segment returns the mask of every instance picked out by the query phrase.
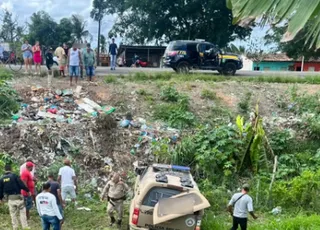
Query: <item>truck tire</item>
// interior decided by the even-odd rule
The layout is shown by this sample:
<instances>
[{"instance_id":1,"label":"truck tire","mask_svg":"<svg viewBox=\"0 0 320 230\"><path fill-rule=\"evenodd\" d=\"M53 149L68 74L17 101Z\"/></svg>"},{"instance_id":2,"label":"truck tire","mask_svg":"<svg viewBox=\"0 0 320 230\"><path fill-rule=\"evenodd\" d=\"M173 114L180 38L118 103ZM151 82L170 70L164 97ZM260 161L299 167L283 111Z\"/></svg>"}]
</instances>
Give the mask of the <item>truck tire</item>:
<instances>
[{"instance_id":1,"label":"truck tire","mask_svg":"<svg viewBox=\"0 0 320 230\"><path fill-rule=\"evenodd\" d=\"M222 71L224 75L229 76L234 76L236 72L237 67L236 66L233 62L230 62L226 63Z\"/></svg>"},{"instance_id":2,"label":"truck tire","mask_svg":"<svg viewBox=\"0 0 320 230\"><path fill-rule=\"evenodd\" d=\"M177 66L176 71L177 73L182 74L188 74L190 69L190 67L189 63L185 61L181 61Z\"/></svg>"}]
</instances>

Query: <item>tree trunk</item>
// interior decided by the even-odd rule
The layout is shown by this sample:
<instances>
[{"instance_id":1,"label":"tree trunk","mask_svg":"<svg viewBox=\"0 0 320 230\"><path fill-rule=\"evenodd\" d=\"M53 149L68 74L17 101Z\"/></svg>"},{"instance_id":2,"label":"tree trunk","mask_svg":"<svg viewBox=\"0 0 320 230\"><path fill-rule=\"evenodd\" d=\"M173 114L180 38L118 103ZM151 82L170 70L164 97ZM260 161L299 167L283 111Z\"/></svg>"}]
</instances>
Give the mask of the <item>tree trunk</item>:
<instances>
[{"instance_id":1,"label":"tree trunk","mask_svg":"<svg viewBox=\"0 0 320 230\"><path fill-rule=\"evenodd\" d=\"M96 56L97 60L97 66L101 65L100 64L100 40L101 26L101 20L99 20L98 23L99 24L98 27L98 41L97 54L97 58Z\"/></svg>"}]
</instances>

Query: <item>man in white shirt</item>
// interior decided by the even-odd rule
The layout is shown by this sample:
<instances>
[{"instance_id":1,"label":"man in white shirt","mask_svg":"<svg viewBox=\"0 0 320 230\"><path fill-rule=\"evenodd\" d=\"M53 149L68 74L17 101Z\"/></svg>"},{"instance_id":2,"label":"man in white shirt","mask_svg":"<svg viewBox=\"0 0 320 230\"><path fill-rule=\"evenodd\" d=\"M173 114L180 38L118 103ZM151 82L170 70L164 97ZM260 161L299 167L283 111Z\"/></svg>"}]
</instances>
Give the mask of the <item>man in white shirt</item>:
<instances>
[{"instance_id":1,"label":"man in white shirt","mask_svg":"<svg viewBox=\"0 0 320 230\"><path fill-rule=\"evenodd\" d=\"M71 198L74 203L75 203L76 199L77 183L76 177L74 169L71 168L71 162L69 159L65 159L64 162L64 164L65 166L59 169L58 180L61 186L61 195L64 205L67 195L70 195Z\"/></svg>"},{"instance_id":2,"label":"man in white shirt","mask_svg":"<svg viewBox=\"0 0 320 230\"><path fill-rule=\"evenodd\" d=\"M242 191L243 192L234 194L231 199L228 206L228 210L233 217L233 226L230 230L237 230L240 224L241 230L247 230L247 229L248 211L254 219L257 219L253 211L253 203L252 199L248 194L249 190L249 186L250 185L246 184L242 186Z\"/></svg>"},{"instance_id":3,"label":"man in white shirt","mask_svg":"<svg viewBox=\"0 0 320 230\"><path fill-rule=\"evenodd\" d=\"M43 184L43 190L36 198L36 204L38 212L41 218L43 230L47 230L50 229L51 224L53 228L53 230L60 230L60 225L63 224L63 218L61 214L57 205L56 198L53 194L50 193L50 183L47 183Z\"/></svg>"}]
</instances>

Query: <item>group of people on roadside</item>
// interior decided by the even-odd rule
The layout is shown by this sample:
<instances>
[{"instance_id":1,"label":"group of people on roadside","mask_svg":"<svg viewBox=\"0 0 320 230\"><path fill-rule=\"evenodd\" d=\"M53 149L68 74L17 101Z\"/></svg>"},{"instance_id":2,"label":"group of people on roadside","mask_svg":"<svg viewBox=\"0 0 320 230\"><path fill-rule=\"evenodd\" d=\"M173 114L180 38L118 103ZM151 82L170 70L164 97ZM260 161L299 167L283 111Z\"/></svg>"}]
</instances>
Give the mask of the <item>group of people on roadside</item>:
<instances>
[{"instance_id":1,"label":"group of people on roadside","mask_svg":"<svg viewBox=\"0 0 320 230\"><path fill-rule=\"evenodd\" d=\"M37 195L36 186L37 179L35 175L35 165L32 159L28 158L26 162L20 168L20 177L13 173L11 165L5 165L5 174L0 180L0 204L4 201L8 202L9 209L12 222L12 226L14 230L19 229L18 212L20 215L20 221L23 229L30 229L28 222L30 218L30 211L35 203L36 205L37 211L41 219L43 230L49 230L51 225L54 230L60 230L64 221L63 214L63 209L66 203L66 199L69 194L72 200L76 204L77 181L74 169L71 166L71 161L67 159L64 160L64 167L59 169L58 177L58 181L54 181L54 175L50 174L48 176L48 180L42 186L42 192Z\"/></svg>"},{"instance_id":2,"label":"group of people on roadside","mask_svg":"<svg viewBox=\"0 0 320 230\"><path fill-rule=\"evenodd\" d=\"M53 53L53 48L48 48L48 49L45 55L46 65L48 70L51 71L51 67L55 64L59 65L60 76L65 77L68 73L70 76L70 85L72 85L72 80L74 76L76 84L79 76L83 77L83 68L84 68L89 81L92 81L95 75L96 61L96 52L92 49L90 44L86 42L86 48L80 49L75 42L70 50L66 42L58 47ZM32 47L26 39L21 48L25 65L25 70L28 75L32 72L32 63L36 64L35 65L35 75L41 75L42 54L43 55L39 41L36 41L35 45ZM116 66L116 59L118 48L115 42L114 37L109 47L110 61L111 70L115 70ZM57 56L57 60L53 59Z\"/></svg>"}]
</instances>

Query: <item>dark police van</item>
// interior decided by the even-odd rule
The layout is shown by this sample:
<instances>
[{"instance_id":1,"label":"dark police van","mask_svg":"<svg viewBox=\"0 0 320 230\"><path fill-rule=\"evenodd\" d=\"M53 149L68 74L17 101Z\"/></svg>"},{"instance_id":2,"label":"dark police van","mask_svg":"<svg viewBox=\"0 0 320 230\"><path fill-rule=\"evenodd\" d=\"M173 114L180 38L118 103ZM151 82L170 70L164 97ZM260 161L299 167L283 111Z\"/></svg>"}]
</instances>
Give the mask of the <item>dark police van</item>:
<instances>
[{"instance_id":1,"label":"dark police van","mask_svg":"<svg viewBox=\"0 0 320 230\"><path fill-rule=\"evenodd\" d=\"M174 69L178 73L188 73L190 69L211 70L215 70L225 75L234 75L238 69L239 70L243 67L243 63L241 57L235 54L225 53L222 51L215 45L211 43L203 41L186 41L181 40L170 42L165 52L163 59L163 64L167 67Z\"/></svg>"}]
</instances>

